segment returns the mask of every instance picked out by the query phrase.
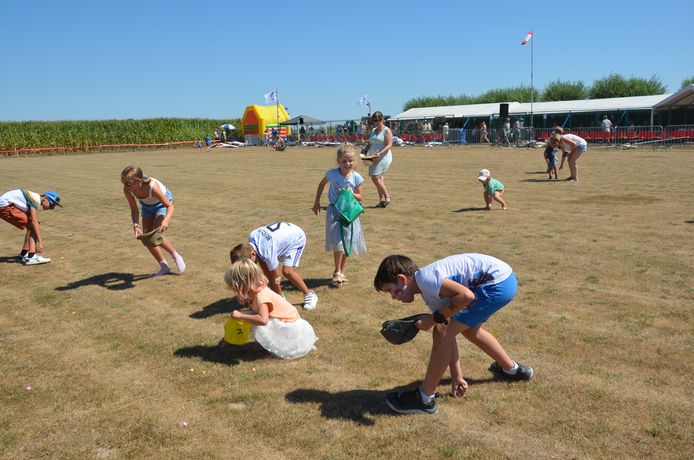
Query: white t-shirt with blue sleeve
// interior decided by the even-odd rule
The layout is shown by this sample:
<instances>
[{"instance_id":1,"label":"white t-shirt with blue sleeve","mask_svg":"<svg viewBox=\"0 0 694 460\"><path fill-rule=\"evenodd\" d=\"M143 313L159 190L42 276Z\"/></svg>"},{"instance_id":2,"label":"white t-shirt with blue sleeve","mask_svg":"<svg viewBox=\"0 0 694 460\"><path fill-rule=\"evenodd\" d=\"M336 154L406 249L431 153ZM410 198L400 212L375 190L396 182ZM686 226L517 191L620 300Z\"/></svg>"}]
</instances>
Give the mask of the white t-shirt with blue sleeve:
<instances>
[{"instance_id":1,"label":"white t-shirt with blue sleeve","mask_svg":"<svg viewBox=\"0 0 694 460\"><path fill-rule=\"evenodd\" d=\"M450 303L450 298L440 296L440 290L445 279L449 279L463 285L472 290L480 285L500 283L508 278L513 272L510 265L494 257L482 254L469 253L450 256L432 263L418 270L414 276L425 303L432 312L437 311Z\"/></svg>"}]
</instances>

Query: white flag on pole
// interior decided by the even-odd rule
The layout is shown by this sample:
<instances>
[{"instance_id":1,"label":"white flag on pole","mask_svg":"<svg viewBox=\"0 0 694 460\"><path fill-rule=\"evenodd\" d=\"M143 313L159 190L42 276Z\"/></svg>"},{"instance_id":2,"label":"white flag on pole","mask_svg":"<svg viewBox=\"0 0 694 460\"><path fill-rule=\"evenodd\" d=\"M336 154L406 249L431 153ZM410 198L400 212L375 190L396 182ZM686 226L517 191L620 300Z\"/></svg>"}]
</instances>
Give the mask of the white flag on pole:
<instances>
[{"instance_id":1,"label":"white flag on pole","mask_svg":"<svg viewBox=\"0 0 694 460\"><path fill-rule=\"evenodd\" d=\"M363 95L365 96L360 97L357 102L358 105L369 105L369 102L368 95Z\"/></svg>"},{"instance_id":2,"label":"white flag on pole","mask_svg":"<svg viewBox=\"0 0 694 460\"><path fill-rule=\"evenodd\" d=\"M277 91L276 89L264 94L265 102L268 104L277 102Z\"/></svg>"},{"instance_id":3,"label":"white flag on pole","mask_svg":"<svg viewBox=\"0 0 694 460\"><path fill-rule=\"evenodd\" d=\"M521 44L524 45L528 43L531 39L533 35L533 32L528 32L528 33L524 39L522 40Z\"/></svg>"}]
</instances>

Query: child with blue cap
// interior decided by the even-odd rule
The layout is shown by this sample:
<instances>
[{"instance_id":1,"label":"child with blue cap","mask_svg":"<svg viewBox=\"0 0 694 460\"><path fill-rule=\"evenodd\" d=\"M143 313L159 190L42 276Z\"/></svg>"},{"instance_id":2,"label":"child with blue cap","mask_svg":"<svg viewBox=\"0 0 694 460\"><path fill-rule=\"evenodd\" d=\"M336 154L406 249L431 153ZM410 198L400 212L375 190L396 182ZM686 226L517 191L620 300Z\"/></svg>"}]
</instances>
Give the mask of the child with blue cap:
<instances>
[{"instance_id":1,"label":"child with blue cap","mask_svg":"<svg viewBox=\"0 0 694 460\"><path fill-rule=\"evenodd\" d=\"M62 207L60 196L54 191L48 191L43 194L39 194L25 189L14 189L0 196L0 218L22 230L26 229L25 239L21 252L14 260L25 265L35 265L48 263L52 260L41 255L44 249L44 243L37 214L37 209L52 210L57 206Z\"/></svg>"}]
</instances>

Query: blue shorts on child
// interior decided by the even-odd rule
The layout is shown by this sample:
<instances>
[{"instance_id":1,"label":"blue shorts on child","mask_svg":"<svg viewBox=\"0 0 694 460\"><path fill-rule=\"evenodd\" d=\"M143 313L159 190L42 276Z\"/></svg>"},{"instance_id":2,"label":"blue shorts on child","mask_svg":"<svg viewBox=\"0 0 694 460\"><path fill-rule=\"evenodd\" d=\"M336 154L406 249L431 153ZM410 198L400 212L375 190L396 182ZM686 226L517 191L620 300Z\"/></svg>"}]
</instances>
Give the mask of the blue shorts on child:
<instances>
[{"instance_id":1,"label":"blue shorts on child","mask_svg":"<svg viewBox=\"0 0 694 460\"><path fill-rule=\"evenodd\" d=\"M159 215L164 216L166 215L166 207L163 203L159 202L155 204L149 205L141 202L141 210L143 218L154 217ZM165 195L168 200L173 204L173 196L171 191L168 189Z\"/></svg>"},{"instance_id":2,"label":"blue shorts on child","mask_svg":"<svg viewBox=\"0 0 694 460\"><path fill-rule=\"evenodd\" d=\"M514 297L517 291L517 282L515 274L511 273L505 280L495 284L484 284L471 289L475 295L475 299L465 308L453 316L452 318L471 328L474 328L488 320L492 315L510 302Z\"/></svg>"}]
</instances>

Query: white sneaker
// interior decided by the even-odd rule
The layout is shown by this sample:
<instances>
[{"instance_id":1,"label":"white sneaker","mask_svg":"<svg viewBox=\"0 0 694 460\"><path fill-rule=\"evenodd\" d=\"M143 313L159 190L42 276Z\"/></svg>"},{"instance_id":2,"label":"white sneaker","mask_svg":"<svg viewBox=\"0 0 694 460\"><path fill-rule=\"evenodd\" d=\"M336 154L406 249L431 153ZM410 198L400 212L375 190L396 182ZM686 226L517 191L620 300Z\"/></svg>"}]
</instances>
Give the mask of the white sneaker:
<instances>
[{"instance_id":1,"label":"white sneaker","mask_svg":"<svg viewBox=\"0 0 694 460\"><path fill-rule=\"evenodd\" d=\"M25 256L24 261L23 260L24 265L34 265L43 264L51 262L51 259L49 258L44 257L37 253L35 255L30 258L26 257Z\"/></svg>"},{"instance_id":2,"label":"white sneaker","mask_svg":"<svg viewBox=\"0 0 694 460\"><path fill-rule=\"evenodd\" d=\"M304 299L304 303L303 308L306 310L312 310L316 308L318 300L318 297L314 291L310 291L309 293L305 294Z\"/></svg>"}]
</instances>

